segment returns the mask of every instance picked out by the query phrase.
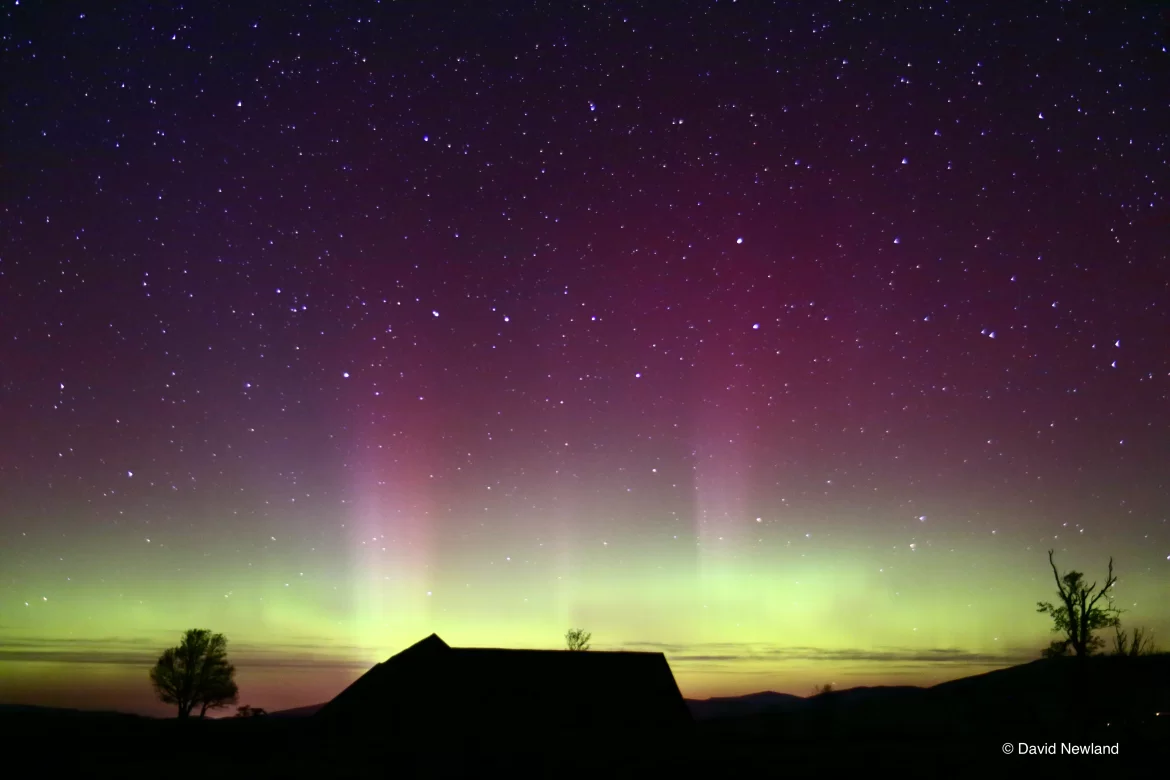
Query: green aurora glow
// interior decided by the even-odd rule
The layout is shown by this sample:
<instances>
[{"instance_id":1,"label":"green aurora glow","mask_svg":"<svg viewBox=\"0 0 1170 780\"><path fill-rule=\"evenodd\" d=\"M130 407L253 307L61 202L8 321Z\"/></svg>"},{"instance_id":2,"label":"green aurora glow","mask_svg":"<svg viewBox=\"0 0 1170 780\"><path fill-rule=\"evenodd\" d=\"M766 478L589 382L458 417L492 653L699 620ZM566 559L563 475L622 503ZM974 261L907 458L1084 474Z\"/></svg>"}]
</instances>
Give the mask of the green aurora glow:
<instances>
[{"instance_id":1,"label":"green aurora glow","mask_svg":"<svg viewBox=\"0 0 1170 780\"><path fill-rule=\"evenodd\" d=\"M209 626L230 636L244 701L272 709L306 704L330 696L371 665L434 631L455 646L559 647L566 627L583 625L593 632L595 649L661 649L666 653L685 696L700 697L774 689L802 694L825 680L841 686L887 683L926 684L1036 658L1049 628L1032 605L1052 592L1042 538L1029 545L998 529L980 540L924 530L894 547L846 542L843 535L824 531L761 543L746 536L660 543L618 535L574 554L540 542L497 545L474 566L471 551L396 561L390 552L348 537L320 547L269 540L248 554L189 539L170 547L164 539L151 539L153 564L117 567L118 553L94 542L72 548L53 539L57 566L19 566L39 546L35 531L4 547L4 570L24 574L0 587L7 608L3 615L0 700L54 701L52 691L68 679L59 699L97 706L131 706L145 712L166 712L151 702L145 673L154 656L188 626ZM1167 627L1158 599L1169 583L1135 566L1145 555L1120 545L1115 563L1121 576L1115 595L1128 623L1164 633ZM1057 561L1094 573L1105 568L1102 546L1080 537Z\"/></svg>"}]
</instances>

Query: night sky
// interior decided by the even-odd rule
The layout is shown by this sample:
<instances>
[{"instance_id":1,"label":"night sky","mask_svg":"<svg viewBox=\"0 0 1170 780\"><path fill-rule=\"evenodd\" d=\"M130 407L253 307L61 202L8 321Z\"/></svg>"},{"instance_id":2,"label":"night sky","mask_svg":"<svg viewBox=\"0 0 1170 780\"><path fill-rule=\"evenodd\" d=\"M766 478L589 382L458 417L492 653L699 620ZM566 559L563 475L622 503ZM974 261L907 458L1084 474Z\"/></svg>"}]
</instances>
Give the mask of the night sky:
<instances>
[{"instance_id":1,"label":"night sky","mask_svg":"<svg viewBox=\"0 0 1170 780\"><path fill-rule=\"evenodd\" d=\"M245 703L273 708L326 700L369 665L435 631L451 644L557 648L570 625L593 631L595 649L662 649L687 696L884 682L929 683L1035 658L1051 637L1034 604L1054 591L1045 551L1100 581L1113 554L1124 620L1169 640L1170 252L1167 24L1154 4L810 3L368 3L144 3L74 5L21 1L2 10L3 127L0 141L0 700L169 712L152 701L145 668L190 626L227 633Z\"/></svg>"}]
</instances>

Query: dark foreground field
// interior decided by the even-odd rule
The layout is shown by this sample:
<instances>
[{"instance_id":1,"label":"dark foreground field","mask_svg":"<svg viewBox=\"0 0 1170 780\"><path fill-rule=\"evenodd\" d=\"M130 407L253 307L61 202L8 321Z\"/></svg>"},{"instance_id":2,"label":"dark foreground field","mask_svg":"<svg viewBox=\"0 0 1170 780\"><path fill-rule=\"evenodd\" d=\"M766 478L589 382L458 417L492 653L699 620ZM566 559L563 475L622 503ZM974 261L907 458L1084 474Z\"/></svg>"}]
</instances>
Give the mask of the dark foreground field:
<instances>
[{"instance_id":1,"label":"dark foreground field","mask_svg":"<svg viewBox=\"0 0 1170 780\"><path fill-rule=\"evenodd\" d=\"M441 726L420 724L412 733L325 734L313 717L268 717L184 723L120 715L0 708L0 742L6 745L9 763L36 768L41 775L138 777L208 777L229 773L238 777L432 777L482 775L660 776L807 775L823 772L897 772L903 775L983 775L989 771L1046 774L1072 762L1093 762L1098 770L1135 764L1164 769L1170 737L1170 657L1158 656L1135 659L1097 659L1088 668L1066 661L1038 662L928 688L858 688L806 699L779 696L769 700L691 703L698 718L690 727L669 734L615 733L604 728L576 733L516 733L485 712L476 734L443 733ZM1118 755L1053 757L1017 755L1019 744L1117 745Z\"/></svg>"},{"instance_id":2,"label":"dark foreground field","mask_svg":"<svg viewBox=\"0 0 1170 780\"><path fill-rule=\"evenodd\" d=\"M190 724L190 729L165 721L115 727L43 722L14 724L4 716L4 738L11 760L36 766L45 776L202 777L230 774L237 777L455 777L488 774L506 776L738 776L746 771L756 776L807 776L823 772L897 772L901 775L982 775L989 771L1038 771L1075 761L1100 764L1164 766L1170 730L1136 735L1126 731L1074 735L990 731L985 735L939 737L872 733L785 735L783 718L765 717L699 722L690 736L617 745L604 737L582 734L556 747L547 735L528 742L521 734L509 742L486 745L439 737L395 748L389 735L383 744L319 743L307 722L287 721ZM1071 741L1119 745L1119 756L1049 758L1002 754L1002 743Z\"/></svg>"}]
</instances>

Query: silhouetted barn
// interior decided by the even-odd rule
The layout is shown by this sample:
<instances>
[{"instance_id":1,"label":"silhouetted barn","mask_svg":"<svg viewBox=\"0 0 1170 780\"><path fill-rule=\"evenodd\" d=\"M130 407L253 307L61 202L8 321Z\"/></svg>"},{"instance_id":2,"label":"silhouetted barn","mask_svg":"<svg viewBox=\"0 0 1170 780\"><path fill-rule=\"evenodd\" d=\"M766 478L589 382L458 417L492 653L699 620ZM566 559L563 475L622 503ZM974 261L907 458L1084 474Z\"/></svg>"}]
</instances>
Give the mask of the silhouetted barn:
<instances>
[{"instance_id":1,"label":"silhouetted barn","mask_svg":"<svg viewBox=\"0 0 1170 780\"><path fill-rule=\"evenodd\" d=\"M372 668L316 713L314 718L333 738L358 738L365 742L395 742L408 746L415 741L456 743L451 747L485 744L541 747L584 738L625 744L676 738L692 724L690 715L666 659L662 653L452 648L434 634Z\"/></svg>"}]
</instances>

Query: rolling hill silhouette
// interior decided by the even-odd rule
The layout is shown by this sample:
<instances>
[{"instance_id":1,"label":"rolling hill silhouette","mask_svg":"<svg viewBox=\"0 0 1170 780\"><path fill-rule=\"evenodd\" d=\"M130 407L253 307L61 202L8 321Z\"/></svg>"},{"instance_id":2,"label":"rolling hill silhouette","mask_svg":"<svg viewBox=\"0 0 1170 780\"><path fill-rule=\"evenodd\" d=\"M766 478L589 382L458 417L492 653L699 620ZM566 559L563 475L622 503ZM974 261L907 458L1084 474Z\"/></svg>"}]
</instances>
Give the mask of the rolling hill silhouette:
<instances>
[{"instance_id":1,"label":"rolling hill silhouette","mask_svg":"<svg viewBox=\"0 0 1170 780\"><path fill-rule=\"evenodd\" d=\"M664 661L634 653L621 674L648 674L632 695L612 680L593 690L594 676L574 683L570 680L579 669L608 670L610 654L555 651L473 651L458 662L460 649L430 643L413 663L380 663L327 705L312 705L256 718L183 722L121 714L0 705L0 733L8 744L69 746L39 754L42 768L70 762L127 776L155 773L181 753L184 764L196 768L231 758L234 769L261 776L314 777L369 773L448 774L490 769L560 772L566 764L606 771L675 772L776 771L865 770L903 765L909 755L937 770L1011 769L999 747L1006 742L1091 742L1118 745L1126 756L1156 758L1170 740L1170 654L1133 658L1049 659L926 687L858 687L805 698L772 692L685 702L695 721L677 716L682 702ZM431 720L399 732L392 725L419 708ZM548 673L536 659L567 658L569 672ZM473 690L462 686L481 677L490 666L501 673ZM648 721L658 721L658 739L642 739ZM624 709L640 700L645 710L633 720ZM410 694L396 704L390 702L396 691ZM583 712L565 714L579 702Z\"/></svg>"}]
</instances>

